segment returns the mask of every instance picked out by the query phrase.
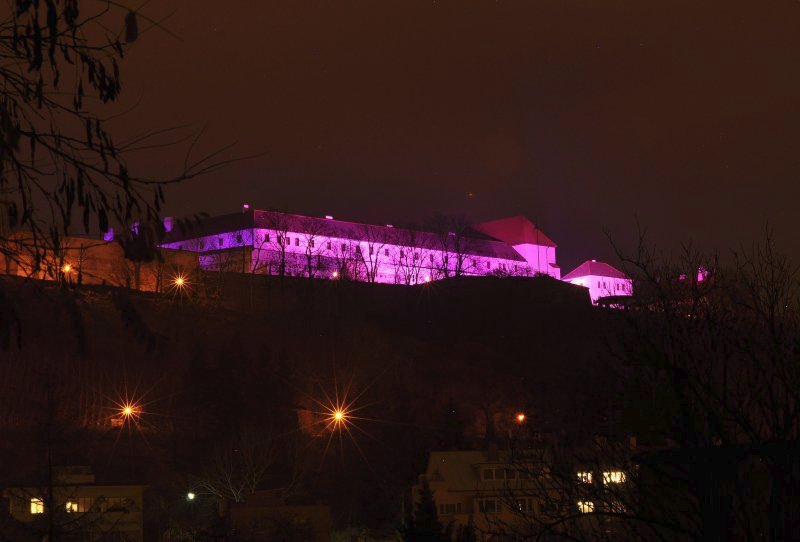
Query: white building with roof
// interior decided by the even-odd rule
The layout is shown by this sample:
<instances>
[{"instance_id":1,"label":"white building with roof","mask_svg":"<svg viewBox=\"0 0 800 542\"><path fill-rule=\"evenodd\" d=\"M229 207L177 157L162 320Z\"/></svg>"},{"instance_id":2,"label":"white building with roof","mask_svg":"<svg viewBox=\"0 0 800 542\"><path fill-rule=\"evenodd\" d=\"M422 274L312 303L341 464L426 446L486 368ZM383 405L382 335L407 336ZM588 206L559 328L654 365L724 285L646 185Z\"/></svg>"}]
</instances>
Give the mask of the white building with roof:
<instances>
[{"instance_id":1,"label":"white building with roof","mask_svg":"<svg viewBox=\"0 0 800 542\"><path fill-rule=\"evenodd\" d=\"M171 227L161 247L197 252L201 268L280 275L335 279L344 278L369 282L413 285L455 276L479 276L484 275L521 276L548 275L559 280L560 270L556 262L556 245L527 218L520 216L476 224L458 231L431 231L364 224L339 220L252 209L246 207L239 213L206 219L185 232Z\"/></svg>"},{"instance_id":2,"label":"white building with roof","mask_svg":"<svg viewBox=\"0 0 800 542\"><path fill-rule=\"evenodd\" d=\"M607 263L592 260L584 262L572 271L565 275L562 280L587 288L589 292L592 303L597 304L598 299L613 296L631 296L633 292L633 286L631 278Z\"/></svg>"}]
</instances>

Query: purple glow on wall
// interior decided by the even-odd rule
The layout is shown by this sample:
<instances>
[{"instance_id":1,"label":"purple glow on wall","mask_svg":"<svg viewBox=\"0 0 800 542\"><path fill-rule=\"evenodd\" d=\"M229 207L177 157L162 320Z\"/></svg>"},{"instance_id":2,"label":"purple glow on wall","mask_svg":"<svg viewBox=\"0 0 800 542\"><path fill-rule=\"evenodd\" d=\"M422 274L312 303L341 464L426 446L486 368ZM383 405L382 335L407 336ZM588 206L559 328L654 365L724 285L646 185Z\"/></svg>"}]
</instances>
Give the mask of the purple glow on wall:
<instances>
[{"instance_id":1,"label":"purple glow on wall","mask_svg":"<svg viewBox=\"0 0 800 542\"><path fill-rule=\"evenodd\" d=\"M199 267L207 270L224 269L230 271L338 280L342 279L389 284L418 285L455 276L527 276L546 275L561 280L561 272L556 259L556 245L522 216L477 225L486 235L508 239L461 238L454 232L436 233L395 228L391 225L377 226L334 220L330 214L323 219L265 211L254 210L250 216L239 215L239 221L248 220L245 227L232 228L215 234L169 241L161 246L198 252ZM619 276L606 276L602 273L571 274L563 279L589 288L592 302L607 295L632 295L631 280L604 263L592 262L592 266L606 266Z\"/></svg>"}]
</instances>

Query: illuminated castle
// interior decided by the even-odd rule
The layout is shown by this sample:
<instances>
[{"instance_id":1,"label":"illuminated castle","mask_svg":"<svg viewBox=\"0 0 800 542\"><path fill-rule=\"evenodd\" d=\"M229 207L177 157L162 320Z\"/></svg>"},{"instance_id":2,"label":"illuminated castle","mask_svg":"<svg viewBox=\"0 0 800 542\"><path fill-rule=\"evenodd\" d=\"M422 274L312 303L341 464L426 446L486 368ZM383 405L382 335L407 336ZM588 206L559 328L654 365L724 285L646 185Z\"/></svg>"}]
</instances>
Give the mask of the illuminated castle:
<instances>
[{"instance_id":1,"label":"illuminated castle","mask_svg":"<svg viewBox=\"0 0 800 542\"><path fill-rule=\"evenodd\" d=\"M180 232L165 220L166 236L161 247L196 252L201 269L329 279L345 279L380 283L413 285L458 276L524 276L547 275L561 280L561 272L556 259L556 244L525 217L518 216L470 225L447 221L428 231L341 221L329 216L323 218L251 209L245 205L242 212L205 219L189 231ZM591 271L608 272L616 279L623 277L627 285L623 291L612 285L607 294L630 295L630 280L611 266L594 266ZM586 282L597 278L593 275L579 278ZM601 278L600 285L612 282ZM593 291L592 302L597 299Z\"/></svg>"}]
</instances>

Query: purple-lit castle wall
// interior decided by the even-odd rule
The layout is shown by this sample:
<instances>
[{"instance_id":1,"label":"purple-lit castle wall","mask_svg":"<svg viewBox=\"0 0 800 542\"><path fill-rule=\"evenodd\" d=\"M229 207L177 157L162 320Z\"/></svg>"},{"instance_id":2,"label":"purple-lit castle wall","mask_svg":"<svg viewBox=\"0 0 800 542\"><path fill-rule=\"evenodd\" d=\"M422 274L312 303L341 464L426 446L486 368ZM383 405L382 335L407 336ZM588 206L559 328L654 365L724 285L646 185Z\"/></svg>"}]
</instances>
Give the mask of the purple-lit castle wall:
<instances>
[{"instance_id":1,"label":"purple-lit castle wall","mask_svg":"<svg viewBox=\"0 0 800 542\"><path fill-rule=\"evenodd\" d=\"M560 279L560 271L556 263L555 244L550 246L522 243L514 246L488 237L476 237L447 232L434 233L387 226L379 226L257 210L220 218L219 224L212 224L210 230L184 236L180 239L167 239L163 247L197 251L201 268L278 275L285 275L332 279L347 278L360 281L412 285L454 276L506 275L525 276L544 274Z\"/></svg>"}]
</instances>

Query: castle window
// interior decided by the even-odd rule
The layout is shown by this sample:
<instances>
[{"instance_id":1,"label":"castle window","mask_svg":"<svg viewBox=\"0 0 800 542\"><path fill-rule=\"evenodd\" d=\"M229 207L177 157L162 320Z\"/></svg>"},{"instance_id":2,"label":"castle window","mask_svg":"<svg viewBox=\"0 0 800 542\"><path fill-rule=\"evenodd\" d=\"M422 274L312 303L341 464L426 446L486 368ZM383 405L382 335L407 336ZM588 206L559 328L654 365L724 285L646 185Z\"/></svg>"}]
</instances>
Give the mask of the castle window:
<instances>
[{"instance_id":1,"label":"castle window","mask_svg":"<svg viewBox=\"0 0 800 542\"><path fill-rule=\"evenodd\" d=\"M373 247L371 246L369 246L369 255L373 255Z\"/></svg>"},{"instance_id":2,"label":"castle window","mask_svg":"<svg viewBox=\"0 0 800 542\"><path fill-rule=\"evenodd\" d=\"M341 246L342 253L343 252L345 252L347 248L347 247L346 243L342 243Z\"/></svg>"},{"instance_id":3,"label":"castle window","mask_svg":"<svg viewBox=\"0 0 800 542\"><path fill-rule=\"evenodd\" d=\"M389 249L385 249L385 256L387 256L388 258L389 254Z\"/></svg>"},{"instance_id":4,"label":"castle window","mask_svg":"<svg viewBox=\"0 0 800 542\"><path fill-rule=\"evenodd\" d=\"M224 239L221 237L219 238L218 239L218 244L221 248L222 247L224 243Z\"/></svg>"},{"instance_id":5,"label":"castle window","mask_svg":"<svg viewBox=\"0 0 800 542\"><path fill-rule=\"evenodd\" d=\"M327 243L327 248L328 250L332 249L332 244L329 240Z\"/></svg>"},{"instance_id":6,"label":"castle window","mask_svg":"<svg viewBox=\"0 0 800 542\"><path fill-rule=\"evenodd\" d=\"M578 479L581 483L590 484L592 483L592 472L590 471L580 471L576 473Z\"/></svg>"},{"instance_id":7,"label":"castle window","mask_svg":"<svg viewBox=\"0 0 800 542\"><path fill-rule=\"evenodd\" d=\"M241 244L243 240L242 235L241 233L237 233L236 238L237 243Z\"/></svg>"},{"instance_id":8,"label":"castle window","mask_svg":"<svg viewBox=\"0 0 800 542\"><path fill-rule=\"evenodd\" d=\"M314 248L315 244L315 241L312 239L308 241L308 245L310 248Z\"/></svg>"},{"instance_id":9,"label":"castle window","mask_svg":"<svg viewBox=\"0 0 800 542\"><path fill-rule=\"evenodd\" d=\"M429 256L429 260L432 264L434 261L434 256L435 255L431 254Z\"/></svg>"},{"instance_id":10,"label":"castle window","mask_svg":"<svg viewBox=\"0 0 800 542\"><path fill-rule=\"evenodd\" d=\"M295 246L299 246L300 239L299 238L295 238Z\"/></svg>"}]
</instances>

